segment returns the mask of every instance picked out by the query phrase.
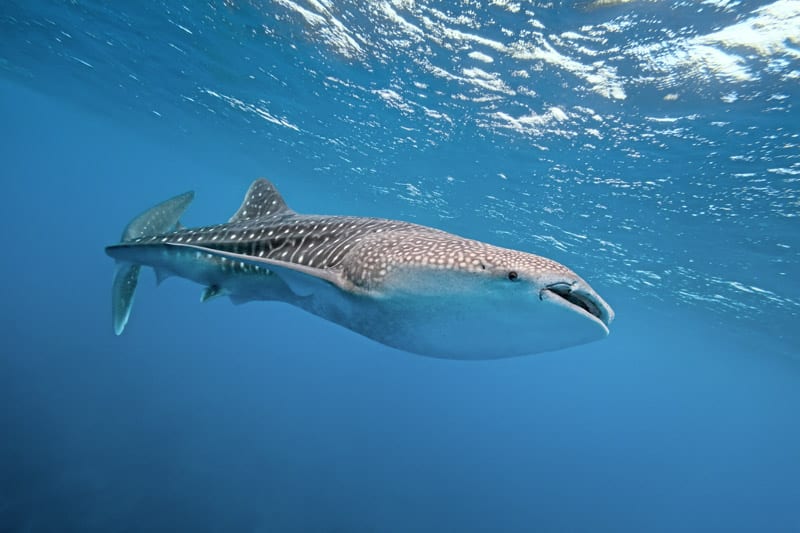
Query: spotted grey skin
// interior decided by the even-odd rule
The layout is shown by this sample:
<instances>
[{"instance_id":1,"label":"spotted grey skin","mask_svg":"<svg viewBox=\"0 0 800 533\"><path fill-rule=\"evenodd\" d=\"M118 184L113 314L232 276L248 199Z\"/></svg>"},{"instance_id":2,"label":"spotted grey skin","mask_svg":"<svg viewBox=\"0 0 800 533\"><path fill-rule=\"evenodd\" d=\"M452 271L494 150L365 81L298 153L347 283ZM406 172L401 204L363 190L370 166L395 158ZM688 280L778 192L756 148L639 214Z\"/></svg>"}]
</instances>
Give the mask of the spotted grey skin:
<instances>
[{"instance_id":1,"label":"spotted grey skin","mask_svg":"<svg viewBox=\"0 0 800 533\"><path fill-rule=\"evenodd\" d=\"M587 283L568 268L547 258L460 237L437 229L396 220L343 216L301 215L291 210L269 180L255 180L236 214L226 224L186 229L165 228L165 223L177 224L177 217L163 217L164 205L182 213L184 206L177 196L134 220L155 220L153 232L125 232L122 243L107 248L108 253L129 269L143 265L153 266L160 278L175 274L206 285L202 300L225 294L237 303L250 300L277 300L292 304L390 346L417 353L450 358L491 358L534 353L586 342L606 336L614 312ZM115 282L115 329L121 334L131 307L120 304ZM530 330L533 323L538 334L520 333L505 341L506 332L495 329L509 327ZM553 336L548 327L571 327L567 335ZM124 322L117 319L120 307L126 312Z\"/></svg>"}]
</instances>

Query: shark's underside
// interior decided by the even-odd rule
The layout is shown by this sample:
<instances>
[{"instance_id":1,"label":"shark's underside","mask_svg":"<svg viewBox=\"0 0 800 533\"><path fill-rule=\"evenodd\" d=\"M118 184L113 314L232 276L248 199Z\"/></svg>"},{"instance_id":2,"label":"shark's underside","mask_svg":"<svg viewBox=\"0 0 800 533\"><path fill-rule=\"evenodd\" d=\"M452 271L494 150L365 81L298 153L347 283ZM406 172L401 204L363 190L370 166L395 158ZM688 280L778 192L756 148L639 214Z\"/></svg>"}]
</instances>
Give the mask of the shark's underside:
<instances>
[{"instance_id":1,"label":"shark's underside","mask_svg":"<svg viewBox=\"0 0 800 533\"><path fill-rule=\"evenodd\" d=\"M141 265L153 267L159 279L175 274L204 285L202 301L225 294L237 303L255 300L271 300L289 303L389 346L424 355L461 359L487 359L541 352L589 342L606 336L614 312L589 285L568 268L547 258L456 236L433 228L395 220L342 216L301 215L290 210L271 182L260 178L252 184L241 207L227 223L199 228L180 228L179 220L194 195L189 192L161 203L133 220L123 232L121 243L105 249L119 263L112 290L112 312L116 334L120 334L127 323Z\"/></svg>"}]
</instances>

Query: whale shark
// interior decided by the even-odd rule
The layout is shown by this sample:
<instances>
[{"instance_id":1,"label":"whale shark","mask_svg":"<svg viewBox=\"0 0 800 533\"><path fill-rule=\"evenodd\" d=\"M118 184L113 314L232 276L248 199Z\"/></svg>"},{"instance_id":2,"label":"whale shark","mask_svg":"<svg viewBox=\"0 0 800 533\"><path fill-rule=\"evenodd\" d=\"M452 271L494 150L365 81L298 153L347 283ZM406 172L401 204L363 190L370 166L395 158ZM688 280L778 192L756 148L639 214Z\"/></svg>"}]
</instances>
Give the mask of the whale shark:
<instances>
[{"instance_id":1,"label":"whale shark","mask_svg":"<svg viewBox=\"0 0 800 533\"><path fill-rule=\"evenodd\" d=\"M136 216L125 228L119 243L105 248L117 265L112 288L112 315L115 334L120 335L128 322L142 265L154 268L158 282L173 275L202 284L201 302L224 296L237 304L252 301L275 301L292 305L390 347L417 354L449 359L492 359L546 352L606 338L615 312L578 274L552 259L455 235L432 227L390 219L349 216L301 214L291 209L271 181L261 178L252 183L240 207L227 223L185 229L179 220L194 197L193 191L178 195Z\"/></svg>"}]
</instances>

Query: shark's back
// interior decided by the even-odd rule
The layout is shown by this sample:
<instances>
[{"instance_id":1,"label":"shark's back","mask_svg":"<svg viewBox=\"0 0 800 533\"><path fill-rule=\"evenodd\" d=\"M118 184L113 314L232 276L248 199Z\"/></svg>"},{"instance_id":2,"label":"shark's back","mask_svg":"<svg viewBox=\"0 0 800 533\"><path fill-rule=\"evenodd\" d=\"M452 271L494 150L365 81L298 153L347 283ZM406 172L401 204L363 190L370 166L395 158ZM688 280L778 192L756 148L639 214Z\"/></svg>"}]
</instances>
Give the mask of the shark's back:
<instances>
[{"instance_id":1,"label":"shark's back","mask_svg":"<svg viewBox=\"0 0 800 533\"><path fill-rule=\"evenodd\" d=\"M241 207L227 223L203 227L191 228L140 236L129 241L129 244L147 245L161 243L174 243L194 245L229 253L242 254L320 269L334 269L340 267L347 253L366 237L393 234L432 236L440 238L456 237L440 230L407 222L378 218L346 216L298 214L287 206L280 194L270 182L264 179L260 179L252 184Z\"/></svg>"},{"instance_id":2,"label":"shark's back","mask_svg":"<svg viewBox=\"0 0 800 533\"><path fill-rule=\"evenodd\" d=\"M348 252L366 237L383 234L449 235L441 231L410 223L385 219L345 216L304 215L292 213L267 216L260 218L211 226L185 229L133 239L129 244L148 245L163 242L186 244L205 247L220 251L248 255L322 269L339 268Z\"/></svg>"}]
</instances>

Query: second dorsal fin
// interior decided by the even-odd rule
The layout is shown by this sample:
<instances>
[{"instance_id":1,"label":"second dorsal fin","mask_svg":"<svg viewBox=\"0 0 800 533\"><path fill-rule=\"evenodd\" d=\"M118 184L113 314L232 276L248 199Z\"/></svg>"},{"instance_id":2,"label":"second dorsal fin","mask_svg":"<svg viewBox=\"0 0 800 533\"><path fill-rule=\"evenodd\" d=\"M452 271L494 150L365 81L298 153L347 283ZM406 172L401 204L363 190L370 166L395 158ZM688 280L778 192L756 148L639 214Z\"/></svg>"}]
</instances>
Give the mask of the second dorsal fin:
<instances>
[{"instance_id":1,"label":"second dorsal fin","mask_svg":"<svg viewBox=\"0 0 800 533\"><path fill-rule=\"evenodd\" d=\"M256 219L281 214L293 213L293 211L289 209L282 196L271 182L263 178L260 178L253 182L245 196L244 200L237 212L232 216L229 222L233 222Z\"/></svg>"}]
</instances>

